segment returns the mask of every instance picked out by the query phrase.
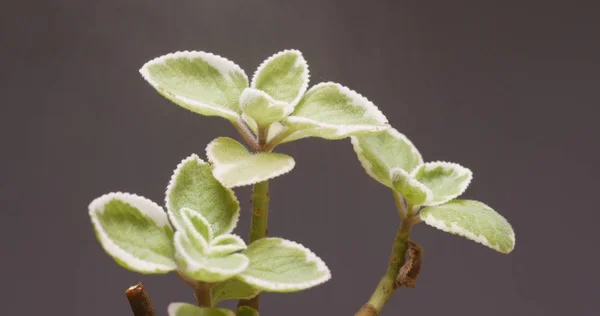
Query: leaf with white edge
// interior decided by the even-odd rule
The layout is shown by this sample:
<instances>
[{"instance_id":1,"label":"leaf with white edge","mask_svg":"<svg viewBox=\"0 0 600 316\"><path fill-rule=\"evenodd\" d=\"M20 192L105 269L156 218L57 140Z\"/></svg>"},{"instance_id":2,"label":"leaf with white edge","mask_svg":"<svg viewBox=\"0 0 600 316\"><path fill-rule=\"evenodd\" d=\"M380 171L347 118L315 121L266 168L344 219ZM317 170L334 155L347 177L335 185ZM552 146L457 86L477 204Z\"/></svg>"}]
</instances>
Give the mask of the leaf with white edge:
<instances>
[{"instance_id":1,"label":"leaf with white edge","mask_svg":"<svg viewBox=\"0 0 600 316\"><path fill-rule=\"evenodd\" d=\"M208 250L208 254L212 256L223 256L239 251L246 249L247 247L243 239L236 235L230 234L225 234L217 237L211 241L210 246Z\"/></svg>"},{"instance_id":2,"label":"leaf with white edge","mask_svg":"<svg viewBox=\"0 0 600 316\"><path fill-rule=\"evenodd\" d=\"M232 138L224 137L219 137L214 140L207 146L206 150L209 161L213 164L213 176L226 187L230 188L235 187L253 184L277 177L292 170L295 164L294 158L286 155L277 153L251 153L241 144Z\"/></svg>"},{"instance_id":3,"label":"leaf with white edge","mask_svg":"<svg viewBox=\"0 0 600 316\"><path fill-rule=\"evenodd\" d=\"M188 208L201 214L203 218L207 220L210 225L214 236L230 233L237 224L239 217L240 206L233 191L224 187L213 175L212 167L207 163L201 160L197 155L193 154L181 162L177 167L171 179L166 192L166 206L169 212L172 216L171 220L176 229L184 229L180 224L181 219L180 214L181 209Z\"/></svg>"},{"instance_id":4,"label":"leaf with white edge","mask_svg":"<svg viewBox=\"0 0 600 316\"><path fill-rule=\"evenodd\" d=\"M433 195L432 191L426 186L415 179L409 174L405 170L398 168L393 168L390 172L390 177L392 181L393 189L402 194L402 195L410 205L421 205L432 199Z\"/></svg>"},{"instance_id":5,"label":"leaf with white edge","mask_svg":"<svg viewBox=\"0 0 600 316\"><path fill-rule=\"evenodd\" d=\"M288 109L287 103L273 99L272 97L263 91L251 88L245 89L240 97L240 107L243 112L245 120L249 123L248 117L249 117L260 126L264 128L275 122L278 122L290 114L293 109Z\"/></svg>"},{"instance_id":6,"label":"leaf with white edge","mask_svg":"<svg viewBox=\"0 0 600 316\"><path fill-rule=\"evenodd\" d=\"M462 236L505 254L509 253L514 249L515 243L515 234L510 224L505 218L488 206L481 202L470 200L454 200L442 205L427 207L421 210L420 217L425 223L444 231Z\"/></svg>"},{"instance_id":7,"label":"leaf with white edge","mask_svg":"<svg viewBox=\"0 0 600 316\"><path fill-rule=\"evenodd\" d=\"M221 308L211 307L207 308L194 305L186 303L170 303L168 307L168 315L171 316L235 316L234 312L230 310Z\"/></svg>"},{"instance_id":8,"label":"leaf with white edge","mask_svg":"<svg viewBox=\"0 0 600 316\"><path fill-rule=\"evenodd\" d=\"M252 79L251 87L265 92L271 96L276 100L289 104L288 115L292 111L308 87L309 79L309 72L307 63L300 51L294 50L284 50L268 58L259 66Z\"/></svg>"},{"instance_id":9,"label":"leaf with white edge","mask_svg":"<svg viewBox=\"0 0 600 316\"><path fill-rule=\"evenodd\" d=\"M243 253L251 260L247 268L236 277L260 290L274 292L293 292L307 289L316 286L325 282L331 278L331 274L328 268L324 262L306 247L294 242L279 238L264 238L251 243Z\"/></svg>"},{"instance_id":10,"label":"leaf with white edge","mask_svg":"<svg viewBox=\"0 0 600 316\"><path fill-rule=\"evenodd\" d=\"M412 176L430 189L433 193L433 197L426 204L431 206L440 205L458 197L466 190L472 179L473 175L469 169L455 163L443 162L429 162L419 166L412 172Z\"/></svg>"},{"instance_id":11,"label":"leaf with white edge","mask_svg":"<svg viewBox=\"0 0 600 316\"><path fill-rule=\"evenodd\" d=\"M214 306L221 301L227 300L238 299L249 299L254 297L261 292L248 284L236 278L233 278L217 284L211 288L211 298Z\"/></svg>"},{"instance_id":12,"label":"leaf with white edge","mask_svg":"<svg viewBox=\"0 0 600 316\"><path fill-rule=\"evenodd\" d=\"M173 231L169 223L167 215L159 205L145 198L131 194L118 192L104 195L92 201L89 206L89 213L98 239L105 251L114 258L116 262L127 269L142 273L167 273L177 268L175 260L175 251L173 245Z\"/></svg>"},{"instance_id":13,"label":"leaf with white edge","mask_svg":"<svg viewBox=\"0 0 600 316\"><path fill-rule=\"evenodd\" d=\"M199 252L204 253L209 250L209 244L212 240L212 231L208 222L201 214L188 208L183 208L180 212L182 222L183 226L183 231L192 244L196 247Z\"/></svg>"},{"instance_id":14,"label":"leaf with white edge","mask_svg":"<svg viewBox=\"0 0 600 316\"><path fill-rule=\"evenodd\" d=\"M236 315L239 316L259 316L259 312L256 310L250 307L246 306L242 306L238 308Z\"/></svg>"},{"instance_id":15,"label":"leaf with white edge","mask_svg":"<svg viewBox=\"0 0 600 316\"><path fill-rule=\"evenodd\" d=\"M371 134L380 132L389 128L388 121L375 105L366 98L352 90L337 83L325 82L316 85L309 89L300 101L291 116L285 118L285 124L291 128L303 132L302 137L314 136L329 139L341 139L349 136Z\"/></svg>"},{"instance_id":16,"label":"leaf with white edge","mask_svg":"<svg viewBox=\"0 0 600 316\"><path fill-rule=\"evenodd\" d=\"M211 257L204 253L194 245L184 233L177 231L175 234L174 243L176 251L176 259L179 265L183 270L186 275L193 279L208 282L220 282L228 279L240 273L248 266L249 261L246 255L236 253L222 257Z\"/></svg>"},{"instance_id":17,"label":"leaf with white edge","mask_svg":"<svg viewBox=\"0 0 600 316\"><path fill-rule=\"evenodd\" d=\"M390 176L390 171L395 168L399 168L404 170L409 173L416 167L423 163L423 158L417 149L409 139L394 128L389 129L376 135L362 136L354 136L350 138L354 149L361 164L368 174L376 180L389 187L393 188Z\"/></svg>"},{"instance_id":18,"label":"leaf with white edge","mask_svg":"<svg viewBox=\"0 0 600 316\"><path fill-rule=\"evenodd\" d=\"M236 64L222 57L210 53L194 51L182 51L168 54L154 59L144 64L140 71L142 77L163 96L177 104L191 111L208 116L220 116L234 122L239 116L240 112L238 102L242 91L248 87L248 78L244 71Z\"/></svg>"}]
</instances>

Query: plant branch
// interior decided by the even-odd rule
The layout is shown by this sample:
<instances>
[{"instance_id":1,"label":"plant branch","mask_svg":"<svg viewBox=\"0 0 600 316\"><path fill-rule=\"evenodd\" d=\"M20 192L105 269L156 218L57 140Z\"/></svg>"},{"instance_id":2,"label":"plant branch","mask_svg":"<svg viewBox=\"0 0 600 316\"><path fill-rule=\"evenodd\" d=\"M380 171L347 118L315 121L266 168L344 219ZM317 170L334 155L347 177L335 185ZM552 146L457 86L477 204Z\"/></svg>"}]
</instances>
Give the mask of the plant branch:
<instances>
[{"instance_id":1,"label":"plant branch","mask_svg":"<svg viewBox=\"0 0 600 316\"><path fill-rule=\"evenodd\" d=\"M268 235L268 209L270 197L269 194L269 185L268 181L265 181L254 184L251 197L252 205L252 213L249 242L250 244L255 241L265 237ZM246 300L240 300L237 307L247 306L252 308L257 311L259 310L259 295L256 295L254 298ZM258 135L260 151L264 151L267 135L267 129L259 128Z\"/></svg>"},{"instance_id":2,"label":"plant branch","mask_svg":"<svg viewBox=\"0 0 600 316\"><path fill-rule=\"evenodd\" d=\"M254 134L247 125L242 119L238 119L236 122L232 121L232 123L238 132L242 137L244 140L253 150L258 151L260 150L260 146L259 143Z\"/></svg>"},{"instance_id":3,"label":"plant branch","mask_svg":"<svg viewBox=\"0 0 600 316\"><path fill-rule=\"evenodd\" d=\"M194 295L196 299L198 306L203 307L212 307L212 301L211 288L213 284L208 283L204 282L198 282L198 283L194 289Z\"/></svg>"},{"instance_id":4,"label":"plant branch","mask_svg":"<svg viewBox=\"0 0 600 316\"><path fill-rule=\"evenodd\" d=\"M138 284L130 287L126 290L126 294L134 316L155 316L155 312L148 295L142 283L138 283Z\"/></svg>"},{"instance_id":5,"label":"plant branch","mask_svg":"<svg viewBox=\"0 0 600 316\"><path fill-rule=\"evenodd\" d=\"M393 190L392 191L394 196L394 200L400 217L403 221L407 216L407 207L406 207L404 198L397 192Z\"/></svg>"},{"instance_id":6,"label":"plant branch","mask_svg":"<svg viewBox=\"0 0 600 316\"><path fill-rule=\"evenodd\" d=\"M368 301L356 314L355 316L377 316L396 289L396 280L399 272L405 261L405 257L408 246L408 242L411 228L413 224L411 217L402 220L401 225L397 232L396 237L393 244L392 251L387 271L380 281L378 285Z\"/></svg>"},{"instance_id":7,"label":"plant branch","mask_svg":"<svg viewBox=\"0 0 600 316\"><path fill-rule=\"evenodd\" d=\"M286 126L285 129L278 134L274 137L267 143L265 145L263 149L263 151L268 152L272 151L279 143L289 136L295 131Z\"/></svg>"}]
</instances>

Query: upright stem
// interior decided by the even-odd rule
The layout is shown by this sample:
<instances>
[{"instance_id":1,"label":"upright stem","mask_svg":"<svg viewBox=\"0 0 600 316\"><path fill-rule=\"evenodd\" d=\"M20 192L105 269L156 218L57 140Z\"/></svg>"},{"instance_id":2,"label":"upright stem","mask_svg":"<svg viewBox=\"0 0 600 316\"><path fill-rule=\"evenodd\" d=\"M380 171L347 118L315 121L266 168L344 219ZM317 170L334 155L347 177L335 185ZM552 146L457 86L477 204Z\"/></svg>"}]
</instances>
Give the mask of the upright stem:
<instances>
[{"instance_id":1,"label":"upright stem","mask_svg":"<svg viewBox=\"0 0 600 316\"><path fill-rule=\"evenodd\" d=\"M250 238L249 242L251 243L259 239L266 237L268 233L268 219L269 191L269 185L268 181L264 181L255 184L253 188L253 192L251 196L252 204L252 214L250 232Z\"/></svg>"},{"instance_id":2,"label":"upright stem","mask_svg":"<svg viewBox=\"0 0 600 316\"><path fill-rule=\"evenodd\" d=\"M252 205L252 213L249 243L251 243L265 237L268 235L268 209L270 197L269 194L269 185L268 181L265 181L254 184L251 197ZM259 294L253 298L246 300L240 300L237 307L247 306L259 311ZM259 129L258 138L260 147L263 151L266 143L266 137L267 133L266 129Z\"/></svg>"},{"instance_id":3,"label":"upright stem","mask_svg":"<svg viewBox=\"0 0 600 316\"><path fill-rule=\"evenodd\" d=\"M202 307L211 307L212 305L212 300L211 289L212 285L208 283L204 282L198 282L194 289L194 295L199 306Z\"/></svg>"},{"instance_id":4,"label":"upright stem","mask_svg":"<svg viewBox=\"0 0 600 316\"><path fill-rule=\"evenodd\" d=\"M410 236L410 232L413 222L412 218L406 218L402 220L400 227L397 232L393 245L389 263L387 271L380 281L378 285L368 301L355 316L377 316L396 289L396 279L401 268L405 262L405 257L408 247L407 243Z\"/></svg>"}]
</instances>

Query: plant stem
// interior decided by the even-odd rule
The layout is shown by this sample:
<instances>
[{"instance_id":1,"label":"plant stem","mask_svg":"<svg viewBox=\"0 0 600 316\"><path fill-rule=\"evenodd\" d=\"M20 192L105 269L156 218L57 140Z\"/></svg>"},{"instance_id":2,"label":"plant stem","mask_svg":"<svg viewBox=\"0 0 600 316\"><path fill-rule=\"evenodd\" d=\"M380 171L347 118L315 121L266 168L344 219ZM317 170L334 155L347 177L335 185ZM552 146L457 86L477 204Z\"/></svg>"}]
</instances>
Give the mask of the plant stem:
<instances>
[{"instance_id":1,"label":"plant stem","mask_svg":"<svg viewBox=\"0 0 600 316\"><path fill-rule=\"evenodd\" d=\"M212 284L211 284L204 282L198 282L198 283L194 288L194 295L196 299L198 306L203 307L212 307L212 301L211 290Z\"/></svg>"},{"instance_id":2,"label":"plant stem","mask_svg":"<svg viewBox=\"0 0 600 316\"><path fill-rule=\"evenodd\" d=\"M404 265L406 252L408 248L408 242L412 225L416 222L413 218L404 218L398 230L393 244L391 256L387 271L380 281L378 285L367 303L357 312L355 316L377 316L396 289L396 279L401 267Z\"/></svg>"},{"instance_id":3,"label":"plant stem","mask_svg":"<svg viewBox=\"0 0 600 316\"><path fill-rule=\"evenodd\" d=\"M250 129L242 119L240 119L236 122L232 121L232 123L238 132L242 137L247 144L254 150L258 150L260 149L260 145L252 131Z\"/></svg>"},{"instance_id":4,"label":"plant stem","mask_svg":"<svg viewBox=\"0 0 600 316\"><path fill-rule=\"evenodd\" d=\"M268 209L270 197L269 194L269 185L268 181L265 181L254 184L251 197L252 205L252 213L249 243L251 243L265 237L268 235ZM246 306L250 307L258 311L259 309L259 295L256 295L254 298L246 300L240 300L237 307ZM267 129L259 129L258 138L261 151L265 149L264 148L266 141Z\"/></svg>"},{"instance_id":5,"label":"plant stem","mask_svg":"<svg viewBox=\"0 0 600 316\"><path fill-rule=\"evenodd\" d=\"M130 287L126 290L126 294L134 316L155 316L155 312L148 295L142 283L138 283L138 284Z\"/></svg>"}]
</instances>

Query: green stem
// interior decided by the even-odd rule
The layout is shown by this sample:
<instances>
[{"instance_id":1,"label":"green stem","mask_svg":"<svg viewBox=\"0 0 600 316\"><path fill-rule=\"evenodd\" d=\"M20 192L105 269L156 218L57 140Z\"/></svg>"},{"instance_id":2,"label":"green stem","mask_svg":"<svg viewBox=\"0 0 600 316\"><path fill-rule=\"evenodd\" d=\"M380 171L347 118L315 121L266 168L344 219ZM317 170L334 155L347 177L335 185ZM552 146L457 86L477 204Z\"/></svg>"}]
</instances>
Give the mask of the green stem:
<instances>
[{"instance_id":1,"label":"green stem","mask_svg":"<svg viewBox=\"0 0 600 316\"><path fill-rule=\"evenodd\" d=\"M269 194L269 185L268 181L265 181L254 184L251 197L252 205L252 213L249 242L250 244L255 241L265 237L268 235L268 209L270 197ZM253 298L246 300L240 300L238 304L238 308L242 306L247 306L252 308L257 311L259 310L259 294ZM259 129L259 143L262 150L265 148L267 129Z\"/></svg>"},{"instance_id":2,"label":"green stem","mask_svg":"<svg viewBox=\"0 0 600 316\"><path fill-rule=\"evenodd\" d=\"M385 304L392 295L397 287L396 284L396 279L401 268L405 262L405 257L408 247L407 243L409 239L411 227L414 223L413 218L406 218L402 220L400 228L398 230L393 244L391 256L387 271L380 281L378 285L368 301L355 316L375 316L379 314Z\"/></svg>"}]
</instances>

